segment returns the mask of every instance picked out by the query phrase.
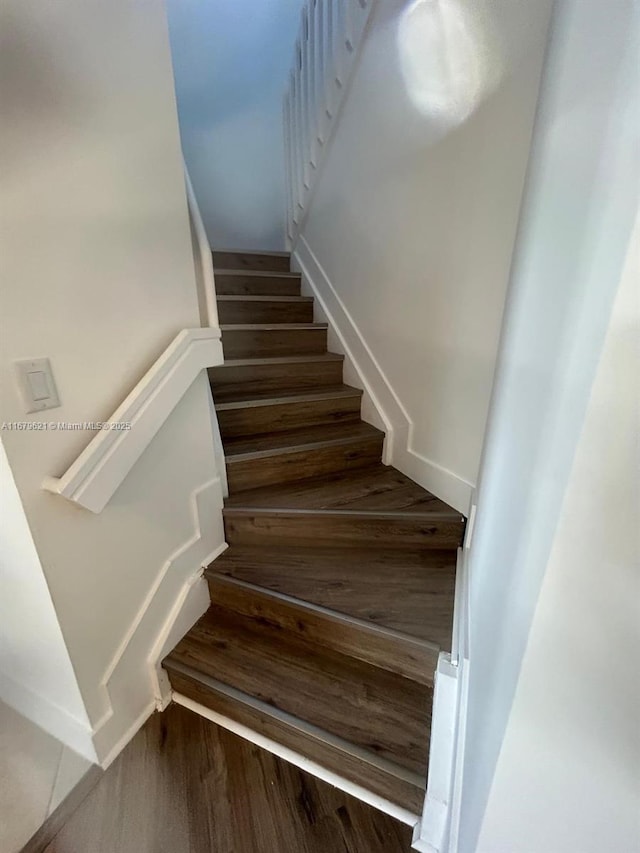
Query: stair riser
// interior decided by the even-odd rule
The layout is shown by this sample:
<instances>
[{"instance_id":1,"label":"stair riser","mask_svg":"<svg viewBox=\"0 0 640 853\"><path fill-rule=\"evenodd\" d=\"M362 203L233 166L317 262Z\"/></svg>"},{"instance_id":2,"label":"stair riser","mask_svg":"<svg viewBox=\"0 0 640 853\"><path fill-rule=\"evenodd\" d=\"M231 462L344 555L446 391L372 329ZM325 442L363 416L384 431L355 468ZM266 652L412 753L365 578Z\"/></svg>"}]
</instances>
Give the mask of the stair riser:
<instances>
[{"instance_id":1,"label":"stair riser","mask_svg":"<svg viewBox=\"0 0 640 853\"><path fill-rule=\"evenodd\" d=\"M215 564L206 573L211 599L214 604L279 628L291 634L297 634L301 642L319 643L325 647L393 672L432 688L438 657L438 647L425 645L399 634L377 629L373 626L340 614L313 607L300 600L282 598L267 590L237 583L226 576L215 573Z\"/></svg>"},{"instance_id":2,"label":"stair riser","mask_svg":"<svg viewBox=\"0 0 640 853\"><path fill-rule=\"evenodd\" d=\"M340 748L291 724L286 720L262 711L203 685L183 674L169 669L169 677L173 690L221 715L238 723L316 762L325 768L416 814L421 814L424 798L424 787L412 784L366 762L358 756Z\"/></svg>"},{"instance_id":3,"label":"stair riser","mask_svg":"<svg viewBox=\"0 0 640 853\"><path fill-rule=\"evenodd\" d=\"M297 329L243 330L223 331L222 336L223 351L225 359L283 356L288 355L319 354L327 351L327 329L319 329Z\"/></svg>"},{"instance_id":4,"label":"stair riser","mask_svg":"<svg viewBox=\"0 0 640 853\"><path fill-rule=\"evenodd\" d=\"M289 302L237 301L231 301L217 300L218 314L220 324L279 323L313 323L313 302Z\"/></svg>"},{"instance_id":5,"label":"stair riser","mask_svg":"<svg viewBox=\"0 0 640 853\"><path fill-rule=\"evenodd\" d=\"M227 476L230 493L277 483L291 482L299 479L366 467L380 460L382 449L382 439L373 438L361 441L308 450L294 450L263 458L255 458L247 460L227 458Z\"/></svg>"},{"instance_id":6,"label":"stair riser","mask_svg":"<svg viewBox=\"0 0 640 853\"><path fill-rule=\"evenodd\" d=\"M316 390L320 387L334 386L342 383L343 360L324 362L293 362L278 364L250 365L246 366L222 366L209 369L209 375L215 400L222 399L226 396L241 393L249 396L254 393L270 392Z\"/></svg>"},{"instance_id":7,"label":"stair riser","mask_svg":"<svg viewBox=\"0 0 640 853\"><path fill-rule=\"evenodd\" d=\"M454 550L462 543L463 523L448 521L425 521L418 519L355 515L345 515L314 513L263 512L252 514L247 511L240 512L229 509L224 511L226 541L230 544L240 544L248 546L259 546L298 545L302 547L340 546L367 547L379 543L386 547L420 549Z\"/></svg>"},{"instance_id":8,"label":"stair riser","mask_svg":"<svg viewBox=\"0 0 640 853\"><path fill-rule=\"evenodd\" d=\"M286 431L300 427L351 422L357 422L360 417L360 396L265 406L256 406L218 411L218 419L223 439L234 437Z\"/></svg>"},{"instance_id":9,"label":"stair riser","mask_svg":"<svg viewBox=\"0 0 640 853\"><path fill-rule=\"evenodd\" d=\"M300 279L281 276L274 274L269 276L229 275L217 272L215 276L216 295L254 295L299 296L301 288Z\"/></svg>"},{"instance_id":10,"label":"stair riser","mask_svg":"<svg viewBox=\"0 0 640 853\"><path fill-rule=\"evenodd\" d=\"M215 251L213 255L214 267L222 269L233 269L265 271L288 272L290 267L290 257L286 255L237 252Z\"/></svg>"}]
</instances>

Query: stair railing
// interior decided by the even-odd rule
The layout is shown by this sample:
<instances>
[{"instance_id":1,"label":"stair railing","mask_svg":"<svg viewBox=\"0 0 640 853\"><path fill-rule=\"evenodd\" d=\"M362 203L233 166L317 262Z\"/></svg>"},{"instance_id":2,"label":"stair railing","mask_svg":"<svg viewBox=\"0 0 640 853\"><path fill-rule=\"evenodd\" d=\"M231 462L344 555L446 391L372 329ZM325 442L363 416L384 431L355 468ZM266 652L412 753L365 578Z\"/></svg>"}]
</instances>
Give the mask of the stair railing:
<instances>
[{"instance_id":1,"label":"stair railing","mask_svg":"<svg viewBox=\"0 0 640 853\"><path fill-rule=\"evenodd\" d=\"M308 0L304 5L283 107L286 190L287 202L287 236L294 243L309 205L315 181L324 155L326 151L351 79L366 27L377 0Z\"/></svg>"},{"instance_id":2,"label":"stair railing","mask_svg":"<svg viewBox=\"0 0 640 853\"><path fill-rule=\"evenodd\" d=\"M199 308L202 327L218 328L219 324L218 319L212 251L206 233L193 187L186 164L183 159L183 165L194 259Z\"/></svg>"},{"instance_id":3,"label":"stair railing","mask_svg":"<svg viewBox=\"0 0 640 853\"><path fill-rule=\"evenodd\" d=\"M182 330L150 368L108 420L97 427L97 433L66 472L60 477L47 477L42 485L45 490L61 496L95 513L101 512L143 452L201 371L223 363L223 356L218 319L212 254L187 168L184 163L184 170L201 328ZM217 471L221 479L223 494L227 494L226 469L219 427L214 407L211 403L211 422Z\"/></svg>"}]
</instances>

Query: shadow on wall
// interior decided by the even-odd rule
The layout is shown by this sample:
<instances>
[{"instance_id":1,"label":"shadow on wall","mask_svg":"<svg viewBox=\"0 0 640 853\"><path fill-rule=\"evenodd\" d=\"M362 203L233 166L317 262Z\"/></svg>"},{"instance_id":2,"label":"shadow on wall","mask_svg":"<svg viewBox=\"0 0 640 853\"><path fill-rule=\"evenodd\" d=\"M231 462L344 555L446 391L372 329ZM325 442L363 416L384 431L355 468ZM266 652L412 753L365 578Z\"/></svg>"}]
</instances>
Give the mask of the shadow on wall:
<instances>
[{"instance_id":1,"label":"shadow on wall","mask_svg":"<svg viewBox=\"0 0 640 853\"><path fill-rule=\"evenodd\" d=\"M219 247L277 250L284 248L285 209L282 123L282 99L298 26L302 0L169 0L167 4L182 145L210 243Z\"/></svg>"}]
</instances>

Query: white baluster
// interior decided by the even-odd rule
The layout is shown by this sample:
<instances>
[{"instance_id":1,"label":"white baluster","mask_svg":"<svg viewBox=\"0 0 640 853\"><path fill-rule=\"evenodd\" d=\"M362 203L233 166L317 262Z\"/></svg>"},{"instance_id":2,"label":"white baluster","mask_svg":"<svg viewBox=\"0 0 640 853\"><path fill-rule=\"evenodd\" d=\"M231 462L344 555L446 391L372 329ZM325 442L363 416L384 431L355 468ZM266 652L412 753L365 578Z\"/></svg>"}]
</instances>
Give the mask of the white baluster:
<instances>
[{"instance_id":1,"label":"white baluster","mask_svg":"<svg viewBox=\"0 0 640 853\"><path fill-rule=\"evenodd\" d=\"M316 5L316 120L317 140L320 146L324 145L326 138L326 127L327 123L326 108L326 84L327 62L326 47L327 25L327 0L317 0Z\"/></svg>"},{"instance_id":2,"label":"white baluster","mask_svg":"<svg viewBox=\"0 0 640 853\"><path fill-rule=\"evenodd\" d=\"M312 137L310 101L310 31L309 6L303 10L303 27L301 37L301 63L303 116L304 140L304 187L309 190L311 183L311 159Z\"/></svg>"},{"instance_id":3,"label":"white baluster","mask_svg":"<svg viewBox=\"0 0 640 853\"><path fill-rule=\"evenodd\" d=\"M283 142L284 146L285 176L286 220L286 234L292 240L294 236L292 175L293 174L292 163L291 141L290 134L291 130L290 113L290 94L288 91L283 101Z\"/></svg>"},{"instance_id":4,"label":"white baluster","mask_svg":"<svg viewBox=\"0 0 640 853\"><path fill-rule=\"evenodd\" d=\"M315 174L328 141L366 26L377 0L308 0L301 13L301 22L288 89L283 108L283 121L285 129L285 165L287 172L288 234L294 240L315 179Z\"/></svg>"},{"instance_id":5,"label":"white baluster","mask_svg":"<svg viewBox=\"0 0 640 853\"><path fill-rule=\"evenodd\" d=\"M317 77L316 70L317 39L316 24L316 0L309 0L308 9L307 70L307 107L309 134L309 160L311 168L315 171L317 164L317 156L318 152L317 133L316 92L316 81Z\"/></svg>"},{"instance_id":6,"label":"white baluster","mask_svg":"<svg viewBox=\"0 0 640 853\"><path fill-rule=\"evenodd\" d=\"M301 126L301 99L299 69L297 63L293 78L294 104L293 117L296 163L296 211L303 209L303 165L304 161L303 144L303 140Z\"/></svg>"}]
</instances>

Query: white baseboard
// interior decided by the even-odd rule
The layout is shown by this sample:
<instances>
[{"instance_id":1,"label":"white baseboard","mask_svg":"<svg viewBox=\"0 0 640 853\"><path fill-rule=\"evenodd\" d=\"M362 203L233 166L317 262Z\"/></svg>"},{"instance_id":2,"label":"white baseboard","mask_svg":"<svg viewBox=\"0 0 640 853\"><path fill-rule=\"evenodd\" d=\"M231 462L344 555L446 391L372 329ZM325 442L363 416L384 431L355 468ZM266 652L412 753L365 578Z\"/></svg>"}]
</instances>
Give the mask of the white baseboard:
<instances>
[{"instance_id":1,"label":"white baseboard","mask_svg":"<svg viewBox=\"0 0 640 853\"><path fill-rule=\"evenodd\" d=\"M16 681L4 673L0 672L0 694L3 702L85 758L92 762L97 760L92 738L92 732L88 720L84 722L44 697Z\"/></svg>"},{"instance_id":2,"label":"white baseboard","mask_svg":"<svg viewBox=\"0 0 640 853\"><path fill-rule=\"evenodd\" d=\"M412 847L424 853L449 853L448 839L449 839L451 800L453 781L457 714L460 683L460 668L451 664L449 655L441 653L435 677L429 761L428 786L422 818L416 827Z\"/></svg>"},{"instance_id":3,"label":"white baseboard","mask_svg":"<svg viewBox=\"0 0 640 853\"><path fill-rule=\"evenodd\" d=\"M411 447L410 429L407 446L401 446L399 441L394 448L392 459L393 465L416 482L467 517L468 517L474 485L447 469L420 454Z\"/></svg>"},{"instance_id":4,"label":"white baseboard","mask_svg":"<svg viewBox=\"0 0 640 853\"><path fill-rule=\"evenodd\" d=\"M216 477L195 490L191 497L191 509L194 533L165 562L104 674L101 685L105 706L103 715L94 729L94 743L99 762L104 765L112 760L157 706L161 708L167 697L167 690L160 671L160 661L168 644L184 635L209 605L202 576L202 569L219 553L226 548L222 517L222 488L220 479Z\"/></svg>"},{"instance_id":5,"label":"white baseboard","mask_svg":"<svg viewBox=\"0 0 640 853\"><path fill-rule=\"evenodd\" d=\"M189 709L290 763L352 796L391 816L409 826L415 826L419 816L391 802L344 778L289 748L265 736L178 693L174 693L173 698L175 702Z\"/></svg>"},{"instance_id":6,"label":"white baseboard","mask_svg":"<svg viewBox=\"0 0 640 853\"><path fill-rule=\"evenodd\" d=\"M471 543L472 525L468 526L464 547L458 550L454 611L452 654L440 653L434 686L427 788L423 813L414 831L412 847L422 853L458 853L458 832L461 804L462 760L466 731L467 703L469 676L469 547Z\"/></svg>"},{"instance_id":7,"label":"white baseboard","mask_svg":"<svg viewBox=\"0 0 640 853\"><path fill-rule=\"evenodd\" d=\"M374 356L317 258L303 237L299 237L292 258L292 267L303 274L303 292L308 292L316 298L316 308L321 316L329 323L329 349L345 356L345 381L363 390L362 414L364 419L386 432L385 461L391 447L395 424L407 421L406 413L388 383Z\"/></svg>"},{"instance_id":8,"label":"white baseboard","mask_svg":"<svg viewBox=\"0 0 640 853\"><path fill-rule=\"evenodd\" d=\"M345 381L363 389L363 419L384 430L386 435L383 461L396 467L419 484L464 514L468 513L473 484L414 450L412 444L413 422L366 341L355 320L345 305L320 262L303 236L298 236L292 257L293 267L303 274L303 290L316 298L318 311L329 324L329 348L345 355Z\"/></svg>"}]
</instances>

